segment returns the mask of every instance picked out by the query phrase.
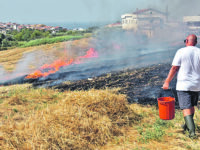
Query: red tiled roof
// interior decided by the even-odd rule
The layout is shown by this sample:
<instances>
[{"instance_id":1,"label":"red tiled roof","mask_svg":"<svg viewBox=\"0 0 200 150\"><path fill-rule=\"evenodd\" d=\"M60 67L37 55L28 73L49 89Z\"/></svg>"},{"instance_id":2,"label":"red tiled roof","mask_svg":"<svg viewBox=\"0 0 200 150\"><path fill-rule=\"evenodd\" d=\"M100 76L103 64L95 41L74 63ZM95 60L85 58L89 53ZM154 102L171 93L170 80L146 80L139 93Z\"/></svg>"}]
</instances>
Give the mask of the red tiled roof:
<instances>
[{"instance_id":1,"label":"red tiled roof","mask_svg":"<svg viewBox=\"0 0 200 150\"><path fill-rule=\"evenodd\" d=\"M135 14L139 14L143 13L147 11L154 11L165 15L166 14L162 12L155 9L149 8L147 9L141 9L134 12L132 13Z\"/></svg>"},{"instance_id":2,"label":"red tiled roof","mask_svg":"<svg viewBox=\"0 0 200 150\"><path fill-rule=\"evenodd\" d=\"M138 10L132 13L135 14L139 14L147 11L151 9L141 9L139 10Z\"/></svg>"}]
</instances>

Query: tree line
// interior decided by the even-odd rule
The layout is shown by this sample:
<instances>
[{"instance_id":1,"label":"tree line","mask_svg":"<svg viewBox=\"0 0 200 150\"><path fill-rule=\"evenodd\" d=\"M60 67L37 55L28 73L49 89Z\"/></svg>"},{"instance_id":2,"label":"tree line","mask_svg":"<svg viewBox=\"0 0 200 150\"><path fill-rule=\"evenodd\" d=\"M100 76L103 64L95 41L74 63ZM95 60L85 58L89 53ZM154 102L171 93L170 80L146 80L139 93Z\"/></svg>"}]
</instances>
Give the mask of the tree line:
<instances>
[{"instance_id":1,"label":"tree line","mask_svg":"<svg viewBox=\"0 0 200 150\"><path fill-rule=\"evenodd\" d=\"M60 36L64 36L71 35L73 36L82 35L86 33L91 33L99 27L91 27L86 30L80 31L68 30L64 29L60 31L56 32L48 31L33 29L23 29L20 31L15 30L11 31L9 31L5 34L0 33L0 50L5 50L11 48L23 46L22 45L21 43L25 43L33 40L47 38L52 38Z\"/></svg>"}]
</instances>

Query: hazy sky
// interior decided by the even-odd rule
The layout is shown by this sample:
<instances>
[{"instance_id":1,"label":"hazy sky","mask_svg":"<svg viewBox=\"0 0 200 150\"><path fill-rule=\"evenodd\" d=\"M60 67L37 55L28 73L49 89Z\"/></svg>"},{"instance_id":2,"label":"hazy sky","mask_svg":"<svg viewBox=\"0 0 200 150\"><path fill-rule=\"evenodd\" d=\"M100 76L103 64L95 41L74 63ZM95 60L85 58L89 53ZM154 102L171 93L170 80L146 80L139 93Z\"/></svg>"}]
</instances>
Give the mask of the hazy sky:
<instances>
[{"instance_id":1,"label":"hazy sky","mask_svg":"<svg viewBox=\"0 0 200 150\"><path fill-rule=\"evenodd\" d=\"M52 22L100 22L105 21L120 20L121 14L134 12L138 8L143 9L152 6L156 6L156 3L160 0L0 0L0 22L8 22L25 23L34 22L38 23L43 22L41 23ZM159 9L161 10L165 10L166 5Z\"/></svg>"},{"instance_id":2,"label":"hazy sky","mask_svg":"<svg viewBox=\"0 0 200 150\"><path fill-rule=\"evenodd\" d=\"M130 13L135 12L136 8L143 9L150 8L154 8L164 12L166 10L166 6L168 6L171 16L174 15L180 17L184 15L200 15L200 10L199 8L200 4L200 0L0 0L0 22L5 22L28 23L45 23L68 22L72 23L77 22L104 22L121 20L120 16L125 13Z\"/></svg>"}]
</instances>

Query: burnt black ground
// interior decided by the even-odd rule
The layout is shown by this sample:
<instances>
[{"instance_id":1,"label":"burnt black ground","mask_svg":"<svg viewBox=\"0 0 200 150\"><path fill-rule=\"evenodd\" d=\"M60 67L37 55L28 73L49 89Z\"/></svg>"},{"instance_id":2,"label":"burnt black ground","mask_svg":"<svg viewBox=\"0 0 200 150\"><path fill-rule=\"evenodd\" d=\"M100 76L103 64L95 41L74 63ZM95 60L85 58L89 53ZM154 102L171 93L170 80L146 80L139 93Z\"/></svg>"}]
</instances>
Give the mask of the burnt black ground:
<instances>
[{"instance_id":1,"label":"burnt black ground","mask_svg":"<svg viewBox=\"0 0 200 150\"><path fill-rule=\"evenodd\" d=\"M20 77L1 84L5 86L9 85L18 84L31 83L35 89L41 87L58 89L61 91L72 90L70 91L79 90L99 89L114 88L120 88L119 93L127 95L128 103L137 103L145 105L157 105L157 98L162 97L171 96L176 98L176 108L179 108L175 89L176 81L176 76L172 81L170 86L172 90L165 91L161 88L163 83L166 78L171 67L171 64L157 64L152 66L135 69L127 69L122 71L118 71L104 74L93 78L80 80L63 82L59 83L56 79L47 80L31 79L25 79L25 76ZM51 84L57 82L57 84ZM65 76L65 73L62 74ZM58 76L61 77L63 76Z\"/></svg>"},{"instance_id":2,"label":"burnt black ground","mask_svg":"<svg viewBox=\"0 0 200 150\"><path fill-rule=\"evenodd\" d=\"M64 83L50 88L53 88L58 89L62 91L69 90L73 91L76 90L102 89L109 88L120 88L119 93L124 94L126 94L128 99L129 103L137 103L145 105L153 105L157 104L157 98L160 97L167 96L171 96L175 95L176 98L175 86L176 82L176 76L171 83L170 87L172 88L172 91L163 91L161 87L162 87L163 83L167 76L170 68L172 66L169 64L157 64L159 65L155 65L148 67L137 69L126 70L122 71L105 74L95 78L76 81L72 81L67 83ZM37 83L34 84L34 82L32 86L37 87L41 85ZM176 106L178 109L177 100L176 102Z\"/></svg>"}]
</instances>

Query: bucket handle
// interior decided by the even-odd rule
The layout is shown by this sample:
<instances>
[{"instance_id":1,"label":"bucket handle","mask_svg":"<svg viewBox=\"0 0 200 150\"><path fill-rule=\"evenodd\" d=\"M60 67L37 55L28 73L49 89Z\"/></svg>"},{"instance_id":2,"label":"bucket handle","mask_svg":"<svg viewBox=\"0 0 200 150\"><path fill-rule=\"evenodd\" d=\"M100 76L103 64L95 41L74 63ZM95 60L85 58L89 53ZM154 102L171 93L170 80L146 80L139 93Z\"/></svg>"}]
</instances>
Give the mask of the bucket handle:
<instances>
[{"instance_id":1,"label":"bucket handle","mask_svg":"<svg viewBox=\"0 0 200 150\"><path fill-rule=\"evenodd\" d=\"M175 99L175 95L172 88L170 86L169 91L170 89Z\"/></svg>"},{"instance_id":2,"label":"bucket handle","mask_svg":"<svg viewBox=\"0 0 200 150\"><path fill-rule=\"evenodd\" d=\"M173 88L169 87L169 88L165 90L165 88L164 90L163 88L161 89L165 91L170 90L174 98L175 98L175 95L173 91Z\"/></svg>"}]
</instances>

